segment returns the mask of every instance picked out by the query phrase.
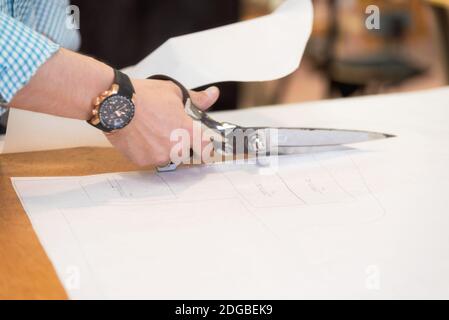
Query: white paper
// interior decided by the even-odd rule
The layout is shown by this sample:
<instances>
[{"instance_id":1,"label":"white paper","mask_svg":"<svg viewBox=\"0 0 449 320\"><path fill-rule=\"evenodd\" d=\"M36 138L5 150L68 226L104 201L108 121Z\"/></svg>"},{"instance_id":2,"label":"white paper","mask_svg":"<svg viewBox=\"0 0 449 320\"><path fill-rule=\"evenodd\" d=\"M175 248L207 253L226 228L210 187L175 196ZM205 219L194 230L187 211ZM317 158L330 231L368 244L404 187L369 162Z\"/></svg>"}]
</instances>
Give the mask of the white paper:
<instances>
[{"instance_id":1,"label":"white paper","mask_svg":"<svg viewBox=\"0 0 449 320\"><path fill-rule=\"evenodd\" d=\"M311 31L313 19L313 8L310 0L287 0L271 15L218 28L170 39L138 64L125 70L133 78L144 78L156 74L164 74L174 77L187 87L192 88L216 82L233 81L266 81L283 77L296 70L300 62ZM80 121L59 118L47 115L12 109L10 113L4 153L10 153L85 146L109 146L109 143L98 130L93 130Z\"/></svg>"},{"instance_id":2,"label":"white paper","mask_svg":"<svg viewBox=\"0 0 449 320\"><path fill-rule=\"evenodd\" d=\"M134 67L127 70L130 76L137 78L144 78L156 74L166 74L175 78L189 88L193 88L212 83L227 81L265 81L277 79L289 74L298 68L302 56L311 31L313 19L313 10L311 2L307 0L287 0L275 12L270 15L251 20L188 35L172 38Z\"/></svg>"},{"instance_id":3,"label":"white paper","mask_svg":"<svg viewBox=\"0 0 449 320\"><path fill-rule=\"evenodd\" d=\"M233 164L196 167L163 174L152 172L120 173L82 177L36 178L13 178L13 184L39 237L70 297L74 299L105 298L235 299L326 298L449 298L449 214L449 129L447 125L449 92L448 88L429 92L353 99L229 112L221 115L224 120L240 119L243 124L269 123L273 125L335 127L372 130L396 134L396 138L356 144L345 150L279 158L277 171L250 164Z\"/></svg>"}]
</instances>

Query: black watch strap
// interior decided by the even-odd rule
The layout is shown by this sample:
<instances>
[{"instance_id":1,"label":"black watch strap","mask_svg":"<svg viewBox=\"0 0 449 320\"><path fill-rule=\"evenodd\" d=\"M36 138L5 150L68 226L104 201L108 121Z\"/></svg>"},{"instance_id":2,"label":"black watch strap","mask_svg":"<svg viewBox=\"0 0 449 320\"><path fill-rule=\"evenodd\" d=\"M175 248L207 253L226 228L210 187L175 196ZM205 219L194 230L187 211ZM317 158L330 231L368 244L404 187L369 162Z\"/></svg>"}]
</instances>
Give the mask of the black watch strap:
<instances>
[{"instance_id":1,"label":"black watch strap","mask_svg":"<svg viewBox=\"0 0 449 320\"><path fill-rule=\"evenodd\" d=\"M122 96L124 96L130 99L132 98L135 92L131 81L129 77L125 74L118 70L114 70L114 71L115 76L114 83L119 85L119 89L118 94Z\"/></svg>"},{"instance_id":2,"label":"black watch strap","mask_svg":"<svg viewBox=\"0 0 449 320\"><path fill-rule=\"evenodd\" d=\"M113 131L113 130L107 128L100 122L97 124L96 125L91 123L92 122L88 121L89 124L98 129L104 132L109 133Z\"/></svg>"}]
</instances>

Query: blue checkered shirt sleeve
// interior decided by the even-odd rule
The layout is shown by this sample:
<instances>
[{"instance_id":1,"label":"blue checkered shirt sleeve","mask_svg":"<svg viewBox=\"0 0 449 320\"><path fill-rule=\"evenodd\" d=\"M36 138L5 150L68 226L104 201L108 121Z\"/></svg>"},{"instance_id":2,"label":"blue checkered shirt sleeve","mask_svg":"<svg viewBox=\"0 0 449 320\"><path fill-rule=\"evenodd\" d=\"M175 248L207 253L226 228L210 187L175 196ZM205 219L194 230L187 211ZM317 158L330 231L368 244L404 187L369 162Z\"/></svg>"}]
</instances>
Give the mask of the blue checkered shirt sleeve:
<instances>
[{"instance_id":1,"label":"blue checkered shirt sleeve","mask_svg":"<svg viewBox=\"0 0 449 320\"><path fill-rule=\"evenodd\" d=\"M39 67L57 51L60 46L21 22L5 14L0 12L0 104L7 104L21 88L27 84L31 77L35 74Z\"/></svg>"}]
</instances>

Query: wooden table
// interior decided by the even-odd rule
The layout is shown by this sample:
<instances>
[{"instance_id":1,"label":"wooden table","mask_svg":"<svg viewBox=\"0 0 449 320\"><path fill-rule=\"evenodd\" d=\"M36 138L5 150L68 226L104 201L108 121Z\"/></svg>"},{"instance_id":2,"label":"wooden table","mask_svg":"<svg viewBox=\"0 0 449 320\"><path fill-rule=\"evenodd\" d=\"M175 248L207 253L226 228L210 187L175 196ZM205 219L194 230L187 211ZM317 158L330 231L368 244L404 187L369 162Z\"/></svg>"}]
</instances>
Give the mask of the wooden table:
<instances>
[{"instance_id":1,"label":"wooden table","mask_svg":"<svg viewBox=\"0 0 449 320\"><path fill-rule=\"evenodd\" d=\"M4 155L0 155L0 299L66 299L67 295L56 274L33 229L31 224L18 199L10 181L10 177L31 176L51 176L84 175L120 171L129 171L138 169L112 149L106 148L79 148L75 149Z\"/></svg>"}]
</instances>

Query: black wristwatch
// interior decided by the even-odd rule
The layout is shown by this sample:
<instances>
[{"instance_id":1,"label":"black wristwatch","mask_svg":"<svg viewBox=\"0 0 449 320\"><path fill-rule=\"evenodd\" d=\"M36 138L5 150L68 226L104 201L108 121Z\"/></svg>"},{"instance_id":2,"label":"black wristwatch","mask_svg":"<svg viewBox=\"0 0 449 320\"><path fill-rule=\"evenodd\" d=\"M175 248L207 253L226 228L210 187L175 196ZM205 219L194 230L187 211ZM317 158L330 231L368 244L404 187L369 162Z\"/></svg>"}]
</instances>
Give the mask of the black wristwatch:
<instances>
[{"instance_id":1,"label":"black wristwatch","mask_svg":"<svg viewBox=\"0 0 449 320\"><path fill-rule=\"evenodd\" d=\"M89 120L87 122L93 126L107 133L122 129L128 125L134 117L135 111L135 93L134 88L130 79L127 75L117 70L114 70L115 76L114 82L110 90L103 92L100 96L95 99L92 113L93 117Z\"/></svg>"}]
</instances>

